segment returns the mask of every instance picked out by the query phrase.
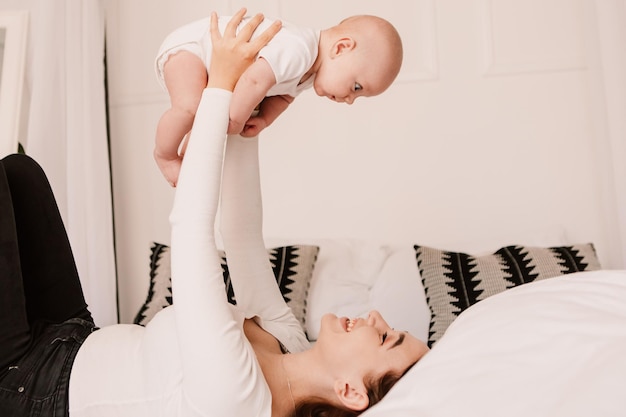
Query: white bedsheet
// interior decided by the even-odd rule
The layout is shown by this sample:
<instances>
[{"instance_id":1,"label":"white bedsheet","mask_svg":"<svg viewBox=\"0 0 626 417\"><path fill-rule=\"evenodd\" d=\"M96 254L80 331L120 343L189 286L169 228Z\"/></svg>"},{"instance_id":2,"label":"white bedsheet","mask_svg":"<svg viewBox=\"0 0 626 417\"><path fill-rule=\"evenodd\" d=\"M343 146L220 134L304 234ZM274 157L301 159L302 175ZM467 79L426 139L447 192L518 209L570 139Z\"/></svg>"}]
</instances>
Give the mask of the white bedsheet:
<instances>
[{"instance_id":1,"label":"white bedsheet","mask_svg":"<svg viewBox=\"0 0 626 417\"><path fill-rule=\"evenodd\" d=\"M383 401L364 413L363 417L444 417L478 416L509 417L609 417L626 416L626 271L610 271L583 272L523 285L481 301L460 315L433 349L400 380Z\"/></svg>"}]
</instances>

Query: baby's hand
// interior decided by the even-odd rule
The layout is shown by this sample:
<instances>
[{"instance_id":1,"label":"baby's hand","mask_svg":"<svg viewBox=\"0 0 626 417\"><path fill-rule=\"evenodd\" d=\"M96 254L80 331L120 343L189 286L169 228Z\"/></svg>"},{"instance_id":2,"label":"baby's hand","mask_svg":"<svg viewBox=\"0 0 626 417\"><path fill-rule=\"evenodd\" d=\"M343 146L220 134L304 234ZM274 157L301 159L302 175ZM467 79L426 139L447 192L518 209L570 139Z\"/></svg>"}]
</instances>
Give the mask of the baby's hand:
<instances>
[{"instance_id":1,"label":"baby's hand","mask_svg":"<svg viewBox=\"0 0 626 417\"><path fill-rule=\"evenodd\" d=\"M266 120L261 117L255 116L248 119L245 124L243 129L240 134L241 136L246 137L253 137L258 136L260 132L268 126Z\"/></svg>"}]
</instances>

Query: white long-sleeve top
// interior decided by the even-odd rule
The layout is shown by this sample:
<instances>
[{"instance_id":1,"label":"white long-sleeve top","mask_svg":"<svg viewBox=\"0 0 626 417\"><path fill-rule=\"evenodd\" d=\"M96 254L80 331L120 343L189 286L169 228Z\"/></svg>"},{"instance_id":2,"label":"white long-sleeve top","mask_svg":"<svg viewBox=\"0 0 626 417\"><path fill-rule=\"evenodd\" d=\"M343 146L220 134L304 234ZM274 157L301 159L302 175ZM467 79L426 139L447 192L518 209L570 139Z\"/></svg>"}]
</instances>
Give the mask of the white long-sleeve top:
<instances>
[{"instance_id":1,"label":"white long-sleeve top","mask_svg":"<svg viewBox=\"0 0 626 417\"><path fill-rule=\"evenodd\" d=\"M158 313L145 328L137 325L116 325L103 328L91 334L80 348L71 373L69 400L71 417L122 416L142 417L173 416L271 416L271 395L254 352L243 331L244 318L253 318L293 353L310 347L297 319L283 300L275 281L261 235L261 198L258 173L258 140L231 136L224 156L231 92L209 88L204 91L181 170L170 220L172 228L171 243L172 288L175 304ZM222 184L222 232L237 303L235 308L226 301L222 271L215 241L214 223Z\"/></svg>"}]
</instances>

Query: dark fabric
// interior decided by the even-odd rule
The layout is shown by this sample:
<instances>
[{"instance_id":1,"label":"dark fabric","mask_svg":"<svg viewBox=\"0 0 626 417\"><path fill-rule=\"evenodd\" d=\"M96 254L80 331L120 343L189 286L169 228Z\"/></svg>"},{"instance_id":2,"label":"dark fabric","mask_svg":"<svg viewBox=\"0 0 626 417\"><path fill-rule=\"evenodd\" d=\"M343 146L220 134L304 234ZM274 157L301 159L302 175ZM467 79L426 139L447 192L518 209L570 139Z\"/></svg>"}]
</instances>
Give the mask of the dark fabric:
<instances>
[{"instance_id":1,"label":"dark fabric","mask_svg":"<svg viewBox=\"0 0 626 417\"><path fill-rule=\"evenodd\" d=\"M68 417L68 400L69 380L74 359L80 347L88 335L96 329L94 324L90 321L75 318L59 324L39 322L33 324L31 342L25 354L0 371L0 417Z\"/></svg>"},{"instance_id":2,"label":"dark fabric","mask_svg":"<svg viewBox=\"0 0 626 417\"><path fill-rule=\"evenodd\" d=\"M15 375L16 364L25 362L30 375L40 375L36 378L61 378L57 371L37 371L34 362L40 360L44 369L63 369L69 357L73 358L74 352L70 354L67 348L55 347L52 351L40 352L41 344L46 345L46 340L39 340L47 334L49 325L63 323L71 319L80 319L82 329L86 327L94 328L93 321L84 298L69 241L50 185L41 167L31 158L25 155L16 154L5 157L0 163L0 381L6 382L11 370ZM36 386L49 384L55 386L63 381L37 381ZM0 409L0 417L31 414L11 414ZM80 337L68 336L61 333L59 337L77 341ZM0 390L4 395L6 391L3 384ZM5 407L3 399L0 406ZM44 358L38 355L49 355Z\"/></svg>"}]
</instances>

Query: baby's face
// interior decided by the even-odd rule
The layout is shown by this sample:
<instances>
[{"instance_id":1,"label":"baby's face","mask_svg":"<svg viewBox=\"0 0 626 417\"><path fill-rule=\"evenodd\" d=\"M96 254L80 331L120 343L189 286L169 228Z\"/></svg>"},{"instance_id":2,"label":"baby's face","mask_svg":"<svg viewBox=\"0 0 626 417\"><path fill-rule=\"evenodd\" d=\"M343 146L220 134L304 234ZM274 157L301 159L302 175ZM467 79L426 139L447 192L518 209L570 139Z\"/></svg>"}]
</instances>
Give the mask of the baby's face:
<instances>
[{"instance_id":1,"label":"baby's face","mask_svg":"<svg viewBox=\"0 0 626 417\"><path fill-rule=\"evenodd\" d=\"M359 97L376 96L386 90L393 81L395 74L389 66L379 62L373 51L354 49L348 52L325 59L321 65L315 77L314 84L314 89L317 95L327 98L336 102L351 104Z\"/></svg>"}]
</instances>

